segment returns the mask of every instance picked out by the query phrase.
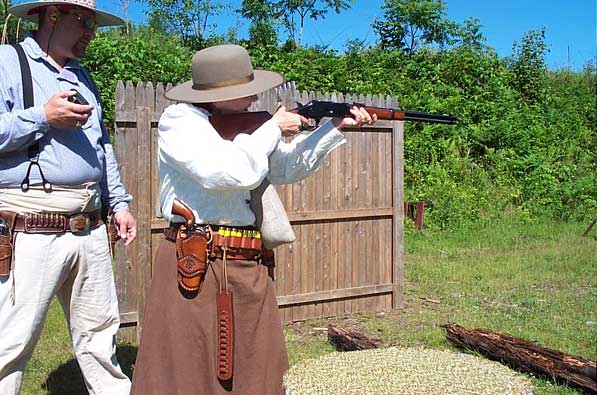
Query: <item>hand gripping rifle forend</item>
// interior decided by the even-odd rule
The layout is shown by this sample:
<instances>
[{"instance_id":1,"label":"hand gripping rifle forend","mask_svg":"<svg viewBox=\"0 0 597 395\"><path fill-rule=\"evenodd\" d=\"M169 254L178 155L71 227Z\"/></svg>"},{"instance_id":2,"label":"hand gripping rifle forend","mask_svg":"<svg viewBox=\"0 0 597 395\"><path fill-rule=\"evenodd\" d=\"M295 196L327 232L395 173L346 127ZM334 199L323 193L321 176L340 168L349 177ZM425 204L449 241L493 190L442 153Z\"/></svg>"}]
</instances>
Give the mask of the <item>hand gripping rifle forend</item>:
<instances>
[{"instance_id":1,"label":"hand gripping rifle forend","mask_svg":"<svg viewBox=\"0 0 597 395\"><path fill-rule=\"evenodd\" d=\"M175 198L172 207L172 214L180 216L184 218L185 222L179 226L176 236L177 274L177 281L180 288L186 291L200 293L207 266L207 252L210 236L203 227L198 227L195 221L195 217L191 208L181 201Z\"/></svg>"}]
</instances>

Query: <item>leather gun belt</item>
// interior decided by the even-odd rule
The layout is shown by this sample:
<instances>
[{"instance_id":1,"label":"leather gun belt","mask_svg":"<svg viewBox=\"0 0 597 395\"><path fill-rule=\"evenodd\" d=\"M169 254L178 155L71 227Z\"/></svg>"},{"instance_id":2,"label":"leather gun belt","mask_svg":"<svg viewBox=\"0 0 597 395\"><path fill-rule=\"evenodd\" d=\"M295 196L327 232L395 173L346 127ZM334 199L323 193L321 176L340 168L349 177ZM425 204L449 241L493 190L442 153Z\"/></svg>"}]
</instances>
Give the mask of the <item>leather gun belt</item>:
<instances>
[{"instance_id":1,"label":"leather gun belt","mask_svg":"<svg viewBox=\"0 0 597 395\"><path fill-rule=\"evenodd\" d=\"M198 225L201 226L210 227L212 237L208 247L210 258L223 258L223 247L227 245L227 259L234 260L257 260L261 257L262 247L261 234L253 227L227 227L216 225ZM181 224L175 223L171 223L169 227L164 228L164 236L170 241L175 241L176 237L177 231Z\"/></svg>"},{"instance_id":2,"label":"leather gun belt","mask_svg":"<svg viewBox=\"0 0 597 395\"><path fill-rule=\"evenodd\" d=\"M17 232L34 233L63 233L67 232L78 233L85 232L102 224L101 211L99 210L87 213L80 213L72 215L66 215L54 213L48 213L26 214L24 215L16 214L13 231ZM0 216L3 216L3 212L0 210Z\"/></svg>"}]
</instances>

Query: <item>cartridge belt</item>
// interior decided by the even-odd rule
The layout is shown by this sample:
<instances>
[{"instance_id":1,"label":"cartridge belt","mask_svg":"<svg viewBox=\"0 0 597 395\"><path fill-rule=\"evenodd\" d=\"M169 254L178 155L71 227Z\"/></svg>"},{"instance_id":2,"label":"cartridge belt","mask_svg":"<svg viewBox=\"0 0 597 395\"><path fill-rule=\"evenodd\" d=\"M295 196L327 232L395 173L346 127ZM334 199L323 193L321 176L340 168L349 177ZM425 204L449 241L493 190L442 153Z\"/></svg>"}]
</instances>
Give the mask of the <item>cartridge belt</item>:
<instances>
[{"instance_id":1,"label":"cartridge belt","mask_svg":"<svg viewBox=\"0 0 597 395\"><path fill-rule=\"evenodd\" d=\"M34 233L63 233L67 232L78 233L85 232L102 224L103 222L100 209L89 213L80 213L72 215L66 215L54 213L16 214L13 231L17 232ZM0 211L0 216L5 217L5 212Z\"/></svg>"},{"instance_id":2,"label":"cartridge belt","mask_svg":"<svg viewBox=\"0 0 597 395\"><path fill-rule=\"evenodd\" d=\"M196 225L207 228L209 226L211 232L211 236L208 248L210 258L223 258L223 247L227 246L227 258L233 260L256 260L261 257L262 249L261 233L251 226L239 227L231 227L216 225ZM178 229L182 224L178 223L170 223L170 227L164 228L164 234L167 240L175 242Z\"/></svg>"}]
</instances>

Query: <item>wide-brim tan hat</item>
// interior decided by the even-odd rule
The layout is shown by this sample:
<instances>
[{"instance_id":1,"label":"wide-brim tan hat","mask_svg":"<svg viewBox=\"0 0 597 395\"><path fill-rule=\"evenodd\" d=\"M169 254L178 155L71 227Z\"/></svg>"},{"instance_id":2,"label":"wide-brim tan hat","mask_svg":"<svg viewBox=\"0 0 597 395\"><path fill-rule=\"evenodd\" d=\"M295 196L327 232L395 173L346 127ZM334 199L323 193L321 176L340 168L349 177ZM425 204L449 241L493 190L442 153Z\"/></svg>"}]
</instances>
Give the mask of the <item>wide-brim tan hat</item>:
<instances>
[{"instance_id":1,"label":"wide-brim tan hat","mask_svg":"<svg viewBox=\"0 0 597 395\"><path fill-rule=\"evenodd\" d=\"M279 73L263 70L254 70L248 53L243 47L236 45L218 45L201 50L195 53L192 59L192 80L178 85L166 92L166 97L171 100L189 103L204 103L225 101L250 96L264 92L283 83L284 79Z\"/></svg>"},{"instance_id":2,"label":"wide-brim tan hat","mask_svg":"<svg viewBox=\"0 0 597 395\"><path fill-rule=\"evenodd\" d=\"M57 1L53 0L39 0L32 2L26 2L14 5L9 9L9 13L20 18L37 23L38 13L34 11L40 7L66 5L82 7L95 13L97 23L98 27L122 25L126 22L119 17L104 11L97 9L95 0L61 0Z\"/></svg>"}]
</instances>

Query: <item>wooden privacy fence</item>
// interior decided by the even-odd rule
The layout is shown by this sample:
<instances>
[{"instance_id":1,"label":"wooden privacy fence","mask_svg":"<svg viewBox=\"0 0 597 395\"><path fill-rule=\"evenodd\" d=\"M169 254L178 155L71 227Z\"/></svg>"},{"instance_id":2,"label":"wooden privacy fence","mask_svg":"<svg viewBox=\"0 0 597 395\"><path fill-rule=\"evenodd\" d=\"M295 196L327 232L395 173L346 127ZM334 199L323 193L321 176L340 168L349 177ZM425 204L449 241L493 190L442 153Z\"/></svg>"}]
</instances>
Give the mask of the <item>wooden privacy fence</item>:
<instances>
[{"instance_id":1,"label":"wooden privacy fence","mask_svg":"<svg viewBox=\"0 0 597 395\"><path fill-rule=\"evenodd\" d=\"M276 249L276 289L282 316L285 322L355 313L389 310L401 305L403 289L403 130L401 122L380 121L374 125L343 132L347 141L330 155L316 174L300 182L276 187L286 208L297 239L294 243ZM144 302L152 274L152 266L163 229L167 224L159 212L159 180L157 168L157 123L165 107L171 104L163 94L170 86L126 82L119 81L116 92L115 149L123 181L127 189L134 197L131 208L138 221L138 239L129 247L117 246L115 272L123 328L120 333L134 340L142 327ZM250 110L265 110L273 112L279 102L290 108L313 99L354 102L383 107L397 107L397 101L391 98L298 92L291 82L260 95Z\"/></svg>"}]
</instances>

